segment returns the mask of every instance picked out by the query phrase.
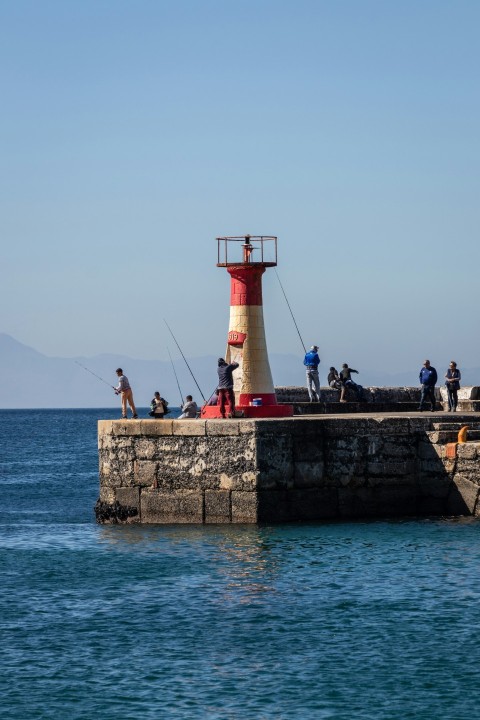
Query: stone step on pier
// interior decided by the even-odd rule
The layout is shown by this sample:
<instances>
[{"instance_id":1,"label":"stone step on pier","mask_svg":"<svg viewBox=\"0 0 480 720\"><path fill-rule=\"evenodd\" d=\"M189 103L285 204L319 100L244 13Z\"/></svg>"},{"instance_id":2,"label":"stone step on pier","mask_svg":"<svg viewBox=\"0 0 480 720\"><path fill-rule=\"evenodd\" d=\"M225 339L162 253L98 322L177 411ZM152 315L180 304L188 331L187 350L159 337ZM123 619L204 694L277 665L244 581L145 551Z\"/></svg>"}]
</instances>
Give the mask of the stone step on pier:
<instances>
[{"instance_id":1,"label":"stone step on pier","mask_svg":"<svg viewBox=\"0 0 480 720\"><path fill-rule=\"evenodd\" d=\"M336 402L297 402L293 403L294 411L294 415L313 415L336 414L361 413L369 413L402 412L406 413L418 411L418 402L359 402L351 400L344 403ZM442 405L438 402L436 410L438 412L444 411Z\"/></svg>"},{"instance_id":2,"label":"stone step on pier","mask_svg":"<svg viewBox=\"0 0 480 720\"><path fill-rule=\"evenodd\" d=\"M410 413L417 412L419 407L419 402L365 402L347 401L346 403L334 402L297 402L293 404L294 410L294 415L305 415L359 413L375 413L379 412L384 413L393 412ZM480 412L480 401L463 400L458 402L457 413L473 412L475 413ZM438 401L434 412L449 412L448 403ZM428 408L425 412L431 412Z\"/></svg>"},{"instance_id":3,"label":"stone step on pier","mask_svg":"<svg viewBox=\"0 0 480 720\"><path fill-rule=\"evenodd\" d=\"M468 426L467 437L467 442L480 442L480 425L478 421L471 421L468 416L457 422L452 422L449 418L442 422L433 422L432 427L432 431L429 432L429 436L432 442L439 445L444 445L450 443L454 443L458 441L458 434L462 427Z\"/></svg>"},{"instance_id":4,"label":"stone step on pier","mask_svg":"<svg viewBox=\"0 0 480 720\"><path fill-rule=\"evenodd\" d=\"M300 386L276 387L277 402L292 404L294 408L294 415L311 415L357 413L388 412L397 412L408 413L417 411L420 403L420 387L363 387L363 399L360 403L352 390L348 390L346 395L347 403L339 403L340 391L326 387L321 387L321 403L310 403L306 387ZM467 386L459 390L457 412L480 412L480 387L474 386ZM448 399L445 387L436 387L436 394L437 404L435 410L448 412Z\"/></svg>"},{"instance_id":5,"label":"stone step on pier","mask_svg":"<svg viewBox=\"0 0 480 720\"><path fill-rule=\"evenodd\" d=\"M458 401L457 412L480 412L480 400L467 400L459 399ZM448 401L444 401L443 404L445 410L448 411Z\"/></svg>"}]
</instances>

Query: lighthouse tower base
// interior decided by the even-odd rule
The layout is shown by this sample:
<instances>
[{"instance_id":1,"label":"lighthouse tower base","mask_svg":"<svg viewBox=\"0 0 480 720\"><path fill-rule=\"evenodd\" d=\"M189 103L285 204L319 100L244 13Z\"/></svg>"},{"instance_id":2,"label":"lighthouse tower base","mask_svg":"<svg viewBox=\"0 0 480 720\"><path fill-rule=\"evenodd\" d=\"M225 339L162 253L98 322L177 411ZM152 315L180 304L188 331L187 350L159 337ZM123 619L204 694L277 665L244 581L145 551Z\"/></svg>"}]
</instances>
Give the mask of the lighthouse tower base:
<instances>
[{"instance_id":1,"label":"lighthouse tower base","mask_svg":"<svg viewBox=\"0 0 480 720\"><path fill-rule=\"evenodd\" d=\"M236 405L235 410L235 418L272 418L293 417L293 405L281 404L283 405ZM200 416L204 419L209 419L222 418L219 406L206 406L202 407Z\"/></svg>"}]
</instances>

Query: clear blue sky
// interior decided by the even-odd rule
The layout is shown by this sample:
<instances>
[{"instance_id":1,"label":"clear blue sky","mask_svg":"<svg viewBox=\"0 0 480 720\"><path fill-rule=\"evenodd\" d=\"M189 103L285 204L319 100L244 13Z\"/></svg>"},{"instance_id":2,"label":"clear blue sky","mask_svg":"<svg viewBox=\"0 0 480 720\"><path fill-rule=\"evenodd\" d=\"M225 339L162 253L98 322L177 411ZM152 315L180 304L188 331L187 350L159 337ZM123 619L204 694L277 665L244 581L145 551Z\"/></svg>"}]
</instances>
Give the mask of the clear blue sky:
<instances>
[{"instance_id":1,"label":"clear blue sky","mask_svg":"<svg viewBox=\"0 0 480 720\"><path fill-rule=\"evenodd\" d=\"M48 355L71 356L111 352L146 358L168 359L166 345L172 345L161 319L166 316L187 356L224 353L228 320L228 275L216 266L216 235L273 234L279 237L279 273L306 344L319 343L324 362L396 371L419 367L425 356L441 367L454 357L462 367L480 366L480 337L477 326L479 247L480 102L478 85L480 4L477 0L342 0L236 0L130 0L17 0L0 3L0 66L2 109L0 116L0 330ZM268 344L270 352L301 352L299 340L272 270L263 282Z\"/></svg>"}]
</instances>

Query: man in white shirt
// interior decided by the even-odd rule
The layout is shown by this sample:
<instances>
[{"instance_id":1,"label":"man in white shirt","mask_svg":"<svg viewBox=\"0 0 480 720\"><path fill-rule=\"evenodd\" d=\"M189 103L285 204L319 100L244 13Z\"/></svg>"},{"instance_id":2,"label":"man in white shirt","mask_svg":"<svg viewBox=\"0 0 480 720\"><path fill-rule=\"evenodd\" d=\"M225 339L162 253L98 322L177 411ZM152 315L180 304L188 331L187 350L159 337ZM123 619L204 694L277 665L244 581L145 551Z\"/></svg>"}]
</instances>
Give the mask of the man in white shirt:
<instances>
[{"instance_id":1,"label":"man in white shirt","mask_svg":"<svg viewBox=\"0 0 480 720\"><path fill-rule=\"evenodd\" d=\"M178 419L193 419L197 417L198 407L196 403L193 399L191 395L186 395L186 401L182 408L182 413Z\"/></svg>"},{"instance_id":2,"label":"man in white shirt","mask_svg":"<svg viewBox=\"0 0 480 720\"><path fill-rule=\"evenodd\" d=\"M121 395L122 409L122 419L127 419L127 400L131 409L133 420L138 418L133 398L133 393L127 377L123 374L123 370L121 368L117 368L116 373L119 379L118 385L115 389L115 393Z\"/></svg>"}]
</instances>

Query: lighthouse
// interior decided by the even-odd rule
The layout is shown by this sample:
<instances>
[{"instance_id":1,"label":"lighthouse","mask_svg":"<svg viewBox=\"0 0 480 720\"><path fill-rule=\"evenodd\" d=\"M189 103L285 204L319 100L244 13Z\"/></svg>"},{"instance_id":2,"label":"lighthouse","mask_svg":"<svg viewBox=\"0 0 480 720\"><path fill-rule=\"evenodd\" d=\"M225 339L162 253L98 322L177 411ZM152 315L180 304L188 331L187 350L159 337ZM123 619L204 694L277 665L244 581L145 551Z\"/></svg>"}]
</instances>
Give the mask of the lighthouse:
<instances>
[{"instance_id":1,"label":"lighthouse","mask_svg":"<svg viewBox=\"0 0 480 720\"><path fill-rule=\"evenodd\" d=\"M218 253L217 267L225 267L230 276L230 316L225 359L227 363L238 363L239 367L233 372L236 415L242 417L288 417L293 415L293 406L277 403L268 357L263 314L262 287L262 276L266 269L277 265L277 238L273 236L247 236L217 237ZM204 406L200 415L204 418L221 417L218 406Z\"/></svg>"}]
</instances>

